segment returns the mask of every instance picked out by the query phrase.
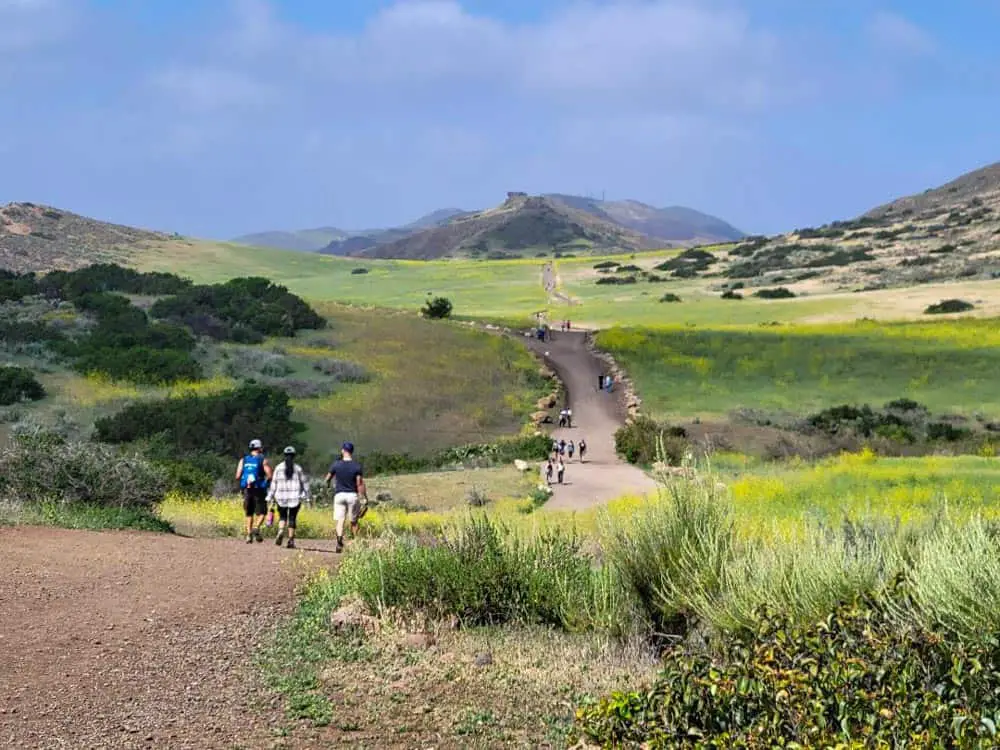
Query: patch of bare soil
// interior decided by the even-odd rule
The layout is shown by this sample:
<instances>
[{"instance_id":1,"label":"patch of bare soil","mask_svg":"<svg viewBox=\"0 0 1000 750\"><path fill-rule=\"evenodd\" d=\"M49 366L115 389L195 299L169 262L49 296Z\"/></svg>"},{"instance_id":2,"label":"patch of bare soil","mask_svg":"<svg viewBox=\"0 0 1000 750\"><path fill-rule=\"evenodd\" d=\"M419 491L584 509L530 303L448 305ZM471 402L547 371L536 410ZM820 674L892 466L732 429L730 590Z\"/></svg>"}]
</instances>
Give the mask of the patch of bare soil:
<instances>
[{"instance_id":1,"label":"patch of bare soil","mask_svg":"<svg viewBox=\"0 0 1000 750\"><path fill-rule=\"evenodd\" d=\"M294 552L268 542L250 545L238 540L196 539L138 532L89 532L44 528L0 529L6 573L0 579L3 625L0 629L0 746L14 748L252 748L272 746L271 729L284 723L280 701L263 687L251 662L279 617L290 612L294 604L295 564L324 565L335 559L321 543L306 541Z\"/></svg>"}]
</instances>

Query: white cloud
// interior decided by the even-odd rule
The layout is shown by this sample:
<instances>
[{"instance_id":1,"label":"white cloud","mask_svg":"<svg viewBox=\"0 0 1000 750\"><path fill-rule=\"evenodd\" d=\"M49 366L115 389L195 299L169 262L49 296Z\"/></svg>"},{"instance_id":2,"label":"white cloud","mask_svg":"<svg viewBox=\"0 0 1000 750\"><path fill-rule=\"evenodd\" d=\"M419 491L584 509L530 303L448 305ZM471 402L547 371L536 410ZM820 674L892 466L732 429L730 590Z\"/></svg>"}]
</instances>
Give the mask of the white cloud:
<instances>
[{"instance_id":1,"label":"white cloud","mask_svg":"<svg viewBox=\"0 0 1000 750\"><path fill-rule=\"evenodd\" d=\"M869 21L867 29L868 38L878 50L910 56L921 57L933 54L938 47L932 35L914 23L897 14L885 11L879 11Z\"/></svg>"},{"instance_id":2,"label":"white cloud","mask_svg":"<svg viewBox=\"0 0 1000 750\"><path fill-rule=\"evenodd\" d=\"M224 84L220 70L229 70L233 84L246 96L249 81L312 97L335 97L343 100L378 101L381 106L433 106L438 98L494 103L511 96L547 106L592 109L610 107L676 114L704 110L756 110L791 97L806 66L790 64L777 36L754 26L746 14L725 5L678 0L654 0L575 5L533 24L514 24L467 12L457 0L412 0L396 3L380 11L354 36L310 32L281 22L267 0L240 0L234 5L233 26L205 46L203 64L214 82ZM176 95L201 97L202 87L174 86ZM235 62L212 48L238 51ZM235 101L241 97L222 95L220 101Z\"/></svg>"}]
</instances>

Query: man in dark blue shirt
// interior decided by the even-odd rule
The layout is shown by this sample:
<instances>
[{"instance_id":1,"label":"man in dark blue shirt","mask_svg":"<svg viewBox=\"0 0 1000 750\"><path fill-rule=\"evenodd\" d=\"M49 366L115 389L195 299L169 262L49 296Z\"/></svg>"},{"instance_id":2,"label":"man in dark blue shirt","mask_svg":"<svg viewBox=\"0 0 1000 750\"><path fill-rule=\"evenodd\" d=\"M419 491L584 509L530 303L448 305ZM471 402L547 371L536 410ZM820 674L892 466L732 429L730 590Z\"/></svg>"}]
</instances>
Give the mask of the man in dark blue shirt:
<instances>
[{"instance_id":1,"label":"man in dark blue shirt","mask_svg":"<svg viewBox=\"0 0 1000 750\"><path fill-rule=\"evenodd\" d=\"M333 462L325 479L328 486L334 479L334 515L337 538L336 552L343 552L343 538L345 519L350 516L352 535L356 537L358 533L358 521L367 508L368 501L362 466L353 459L354 445L350 442L345 442L342 446L341 459Z\"/></svg>"}]
</instances>

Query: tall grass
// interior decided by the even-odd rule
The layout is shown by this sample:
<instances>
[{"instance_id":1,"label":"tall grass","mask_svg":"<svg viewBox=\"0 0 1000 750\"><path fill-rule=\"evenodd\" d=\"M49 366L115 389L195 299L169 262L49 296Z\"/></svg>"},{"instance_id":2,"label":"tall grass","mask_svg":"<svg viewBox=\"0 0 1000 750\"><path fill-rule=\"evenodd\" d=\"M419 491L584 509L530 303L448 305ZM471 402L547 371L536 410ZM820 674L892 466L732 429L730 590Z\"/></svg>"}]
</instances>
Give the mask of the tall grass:
<instances>
[{"instance_id":1,"label":"tall grass","mask_svg":"<svg viewBox=\"0 0 1000 750\"><path fill-rule=\"evenodd\" d=\"M643 632L652 635L682 637L696 631L708 634L757 628L763 607L801 624L820 620L844 603L859 600L879 601L894 612L901 626L943 632L960 639L977 640L1000 636L1000 553L995 528L982 519L941 516L921 524L906 525L877 519L850 521L834 526L803 521L797 533L749 536L741 532L734 507L714 481L670 481L660 495L623 516L607 510L598 518L596 538L565 525L538 523L507 524L480 513L424 533L395 535L345 560L337 590L360 595L373 614L416 612L432 620L456 615L465 624L541 623L572 631L590 630L621 636Z\"/></svg>"}]
</instances>

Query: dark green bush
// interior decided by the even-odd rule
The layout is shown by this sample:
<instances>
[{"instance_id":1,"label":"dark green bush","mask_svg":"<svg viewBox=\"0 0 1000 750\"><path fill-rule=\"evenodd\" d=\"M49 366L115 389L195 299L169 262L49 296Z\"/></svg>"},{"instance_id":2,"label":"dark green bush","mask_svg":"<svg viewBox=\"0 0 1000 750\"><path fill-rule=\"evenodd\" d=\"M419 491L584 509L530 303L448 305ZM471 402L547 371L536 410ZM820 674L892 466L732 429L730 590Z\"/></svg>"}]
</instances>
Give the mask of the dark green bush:
<instances>
[{"instance_id":1,"label":"dark green bush","mask_svg":"<svg viewBox=\"0 0 1000 750\"><path fill-rule=\"evenodd\" d=\"M926 314L943 314L967 312L975 308L974 304L958 299L950 299L928 306L924 312Z\"/></svg>"},{"instance_id":2,"label":"dark green bush","mask_svg":"<svg viewBox=\"0 0 1000 750\"><path fill-rule=\"evenodd\" d=\"M971 431L965 428L960 428L946 422L932 422L927 425L927 440L934 441L955 442L966 439L971 435Z\"/></svg>"},{"instance_id":3,"label":"dark green bush","mask_svg":"<svg viewBox=\"0 0 1000 750\"><path fill-rule=\"evenodd\" d=\"M437 297L429 299L421 309L421 313L425 318L434 319L445 319L451 316L453 308L451 301L444 297Z\"/></svg>"},{"instance_id":4,"label":"dark green bush","mask_svg":"<svg viewBox=\"0 0 1000 750\"><path fill-rule=\"evenodd\" d=\"M369 273L369 268L354 268L351 272L352 275L363 275Z\"/></svg>"},{"instance_id":5,"label":"dark green bush","mask_svg":"<svg viewBox=\"0 0 1000 750\"><path fill-rule=\"evenodd\" d=\"M97 439L106 443L120 444L156 438L164 441L179 453L203 453L226 456L241 455L249 439L261 438L267 446L301 445L295 438L303 426L291 420L292 411L287 392L275 387L248 383L236 389L212 395L193 395L180 398L136 403L109 417L99 419L95 425Z\"/></svg>"},{"instance_id":6,"label":"dark green bush","mask_svg":"<svg viewBox=\"0 0 1000 750\"><path fill-rule=\"evenodd\" d=\"M754 292L753 296L763 299L783 299L794 298L796 295L788 289L784 287L776 287L778 288L762 289Z\"/></svg>"},{"instance_id":7,"label":"dark green bush","mask_svg":"<svg viewBox=\"0 0 1000 750\"><path fill-rule=\"evenodd\" d=\"M40 291L48 296L73 301L82 295L107 292L116 292L140 295L170 295L182 293L193 285L191 281L168 273L152 272L146 273L112 264L105 263L93 265L73 271L52 271L40 279L38 284Z\"/></svg>"},{"instance_id":8,"label":"dark green bush","mask_svg":"<svg viewBox=\"0 0 1000 750\"><path fill-rule=\"evenodd\" d=\"M609 276L607 277L598 278L595 283L599 285L620 285L633 284L637 283L637 278L634 276L627 276L621 277Z\"/></svg>"},{"instance_id":9,"label":"dark green bush","mask_svg":"<svg viewBox=\"0 0 1000 750\"><path fill-rule=\"evenodd\" d=\"M225 283L207 286L193 286L174 296L159 300L149 310L153 317L187 324L198 317L217 322L214 337L227 340L243 341L247 338L240 330L251 331L258 336L294 336L298 329L323 329L327 323L308 304L285 288L262 277L235 278ZM213 335L211 331L206 331L206 335Z\"/></svg>"},{"instance_id":10,"label":"dark green bush","mask_svg":"<svg viewBox=\"0 0 1000 750\"><path fill-rule=\"evenodd\" d=\"M649 465L661 458L669 464L674 465L679 464L688 446L686 439L686 432L683 428L662 425L648 417L640 417L618 429L614 435L616 453L630 463L641 465ZM658 457L659 446L661 442L666 455Z\"/></svg>"},{"instance_id":11,"label":"dark green bush","mask_svg":"<svg viewBox=\"0 0 1000 750\"><path fill-rule=\"evenodd\" d=\"M722 293L721 298L728 300L742 300L744 295L731 289Z\"/></svg>"},{"instance_id":12,"label":"dark green bush","mask_svg":"<svg viewBox=\"0 0 1000 750\"><path fill-rule=\"evenodd\" d=\"M605 261L597 263L592 267L595 269L600 270L604 270L616 268L619 265L614 261Z\"/></svg>"},{"instance_id":13,"label":"dark green bush","mask_svg":"<svg viewBox=\"0 0 1000 750\"><path fill-rule=\"evenodd\" d=\"M681 302L682 300L677 294L673 293L666 293L660 298L660 302L668 303L672 303Z\"/></svg>"},{"instance_id":14,"label":"dark green bush","mask_svg":"<svg viewBox=\"0 0 1000 750\"><path fill-rule=\"evenodd\" d=\"M659 677L650 689L614 694L577 710L577 729L586 739L606 747L727 748L761 750L774 747L834 747L995 748L1000 714L995 696L1000 693L1000 649L997 645L965 646L929 633L902 628L890 614L869 601L842 605L822 621L803 626L772 613L761 612L761 624L755 631L743 631L720 638L710 653L681 645L667 654Z\"/></svg>"},{"instance_id":15,"label":"dark green bush","mask_svg":"<svg viewBox=\"0 0 1000 750\"><path fill-rule=\"evenodd\" d=\"M642 273L642 268L636 265L632 264L618 265L615 272L620 273Z\"/></svg>"},{"instance_id":16,"label":"dark green bush","mask_svg":"<svg viewBox=\"0 0 1000 750\"><path fill-rule=\"evenodd\" d=\"M46 397L45 389L37 380L31 371L20 367L8 366L0 366L0 406L6 406L18 403L25 400L36 401Z\"/></svg>"}]
</instances>

